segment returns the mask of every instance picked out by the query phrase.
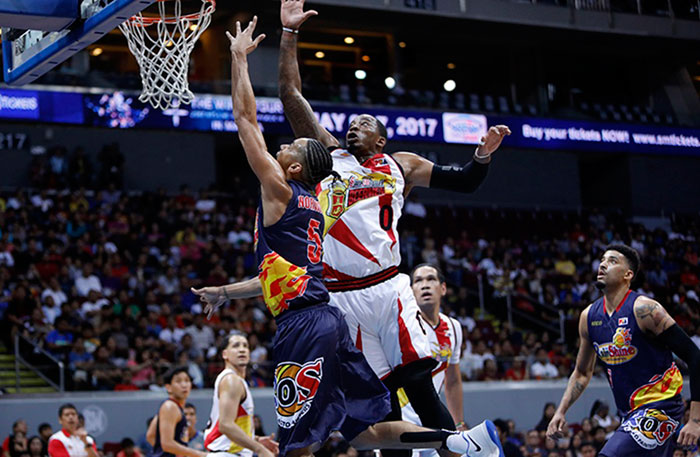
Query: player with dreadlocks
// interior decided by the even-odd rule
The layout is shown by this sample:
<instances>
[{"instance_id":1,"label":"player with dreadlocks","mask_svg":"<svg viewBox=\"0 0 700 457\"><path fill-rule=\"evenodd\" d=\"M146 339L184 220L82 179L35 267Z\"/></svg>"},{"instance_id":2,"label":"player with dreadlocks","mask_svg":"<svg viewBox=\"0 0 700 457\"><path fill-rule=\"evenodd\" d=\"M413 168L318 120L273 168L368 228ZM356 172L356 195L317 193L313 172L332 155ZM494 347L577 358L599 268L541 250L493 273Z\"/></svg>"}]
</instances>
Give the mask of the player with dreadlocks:
<instances>
[{"instance_id":1,"label":"player with dreadlocks","mask_svg":"<svg viewBox=\"0 0 700 457\"><path fill-rule=\"evenodd\" d=\"M503 457L497 437L471 432L457 434L442 430L431 430L406 422L395 421L378 423L391 411L390 394L353 342L341 311L328 305L330 297L323 280L322 245L324 218L313 188L332 172L332 159L321 143L312 139L298 139L278 152L276 162L267 152L256 118L256 105L247 68L247 54L253 51L265 35L252 39L257 17L244 31L236 23L236 37L231 36L233 109L241 140L251 167L261 182L262 194L256 222L255 249L258 265L258 278L255 282L260 289L267 307L276 319L277 329L273 342L273 351L276 367L274 375L275 404L279 429L279 451L282 456L309 457L329 436L332 431L338 431L359 450L384 449L435 448L475 457ZM224 299L233 299L237 284L193 290L212 311Z\"/></svg>"}]
</instances>

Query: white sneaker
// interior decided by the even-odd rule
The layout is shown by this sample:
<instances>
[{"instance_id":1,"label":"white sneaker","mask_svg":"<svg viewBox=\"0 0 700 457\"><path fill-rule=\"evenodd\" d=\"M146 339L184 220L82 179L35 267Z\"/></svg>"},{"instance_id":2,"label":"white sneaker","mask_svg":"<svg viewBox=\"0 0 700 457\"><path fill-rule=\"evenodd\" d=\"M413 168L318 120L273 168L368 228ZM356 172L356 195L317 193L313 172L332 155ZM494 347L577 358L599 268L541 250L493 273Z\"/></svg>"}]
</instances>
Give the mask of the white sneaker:
<instances>
[{"instance_id":1,"label":"white sneaker","mask_svg":"<svg viewBox=\"0 0 700 457\"><path fill-rule=\"evenodd\" d=\"M498 435L497 429L491 420L486 420L477 426L467 431L460 432L447 438L446 443L449 450L453 452L466 455L466 457L505 457Z\"/></svg>"}]
</instances>

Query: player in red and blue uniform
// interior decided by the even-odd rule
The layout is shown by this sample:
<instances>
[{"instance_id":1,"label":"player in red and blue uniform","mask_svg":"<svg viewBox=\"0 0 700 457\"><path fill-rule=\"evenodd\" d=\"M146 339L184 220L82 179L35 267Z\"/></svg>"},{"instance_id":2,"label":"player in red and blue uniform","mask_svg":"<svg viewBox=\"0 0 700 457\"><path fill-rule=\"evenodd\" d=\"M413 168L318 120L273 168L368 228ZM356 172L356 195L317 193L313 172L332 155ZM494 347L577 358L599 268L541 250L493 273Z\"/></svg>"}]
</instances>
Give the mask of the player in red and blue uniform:
<instances>
[{"instance_id":1,"label":"player in red and blue uniform","mask_svg":"<svg viewBox=\"0 0 700 457\"><path fill-rule=\"evenodd\" d=\"M373 449L381 447L392 449L435 448L475 457L504 457L498 439L486 426L459 433L428 429L400 421L378 423L391 412L390 394L351 340L346 322L338 309L328 305L329 295L322 278L324 218L312 189L332 171L333 160L322 144L316 140L302 138L282 147L275 158L268 153L256 117L256 105L247 68L247 54L253 51L264 36L252 37L257 18L243 32L236 23L236 37L231 36L233 109L240 139L251 167L261 183L261 201L257 214L255 244L259 275L254 281L195 291L212 310L225 298L262 294L267 307L276 319L277 330L273 343L275 364L274 384L280 455L308 456L337 429L357 449Z\"/></svg>"},{"instance_id":2,"label":"player in red and blue uniform","mask_svg":"<svg viewBox=\"0 0 700 457\"><path fill-rule=\"evenodd\" d=\"M641 261L637 251L627 245L615 244L607 247L601 260L596 285L604 295L583 311L579 323L580 345L575 368L560 404L549 425L547 433L551 437L558 437L566 425L564 414L582 393L592 376L596 355L604 367L622 420L621 425L598 454L606 457L671 456L676 442L682 446L694 446L700 436L700 351L688 336L658 302L631 290L630 285L638 270ZM684 407L680 394L683 386L683 378L673 359L673 352L690 366L691 408L689 422L681 429Z\"/></svg>"}]
</instances>

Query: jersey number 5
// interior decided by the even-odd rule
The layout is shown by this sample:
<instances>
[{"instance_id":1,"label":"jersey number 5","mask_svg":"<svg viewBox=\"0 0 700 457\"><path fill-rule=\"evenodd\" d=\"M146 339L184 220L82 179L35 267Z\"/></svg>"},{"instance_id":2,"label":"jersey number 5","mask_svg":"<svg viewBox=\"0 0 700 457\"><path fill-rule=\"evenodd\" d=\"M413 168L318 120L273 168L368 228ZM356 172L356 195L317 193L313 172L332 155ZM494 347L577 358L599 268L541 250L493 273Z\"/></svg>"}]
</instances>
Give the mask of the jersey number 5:
<instances>
[{"instance_id":1,"label":"jersey number 5","mask_svg":"<svg viewBox=\"0 0 700 457\"><path fill-rule=\"evenodd\" d=\"M321 237L318 231L320 224L319 220L313 219L309 219L309 225L307 231L307 240L313 242L307 246L307 257L310 262L315 264L320 262L322 254L322 242Z\"/></svg>"}]
</instances>

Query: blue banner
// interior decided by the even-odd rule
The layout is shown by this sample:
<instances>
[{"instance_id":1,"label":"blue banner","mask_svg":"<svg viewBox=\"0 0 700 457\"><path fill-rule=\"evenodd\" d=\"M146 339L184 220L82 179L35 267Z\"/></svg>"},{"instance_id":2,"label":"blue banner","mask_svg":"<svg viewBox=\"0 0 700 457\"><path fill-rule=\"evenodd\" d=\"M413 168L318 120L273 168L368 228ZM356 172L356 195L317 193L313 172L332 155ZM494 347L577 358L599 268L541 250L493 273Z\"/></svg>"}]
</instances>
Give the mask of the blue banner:
<instances>
[{"instance_id":1,"label":"blue banner","mask_svg":"<svg viewBox=\"0 0 700 457\"><path fill-rule=\"evenodd\" d=\"M354 117L362 113L372 114L386 124L390 139L408 142L426 142L448 144L476 144L486 132L489 125L507 124L513 133L503 141L505 146L557 150L608 151L667 154L700 155L700 129L554 119L489 116L477 114L347 106L314 102L315 113L321 125L334 135L342 137ZM176 129L209 132L237 132L230 96L221 95L198 95L190 105L177 105L161 111L139 101L138 96L120 91L91 93L0 89L0 119L30 120L114 128ZM258 102L258 122L265 133L291 135L291 129L284 116L282 104L277 98L259 97Z\"/></svg>"}]
</instances>

